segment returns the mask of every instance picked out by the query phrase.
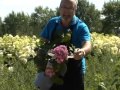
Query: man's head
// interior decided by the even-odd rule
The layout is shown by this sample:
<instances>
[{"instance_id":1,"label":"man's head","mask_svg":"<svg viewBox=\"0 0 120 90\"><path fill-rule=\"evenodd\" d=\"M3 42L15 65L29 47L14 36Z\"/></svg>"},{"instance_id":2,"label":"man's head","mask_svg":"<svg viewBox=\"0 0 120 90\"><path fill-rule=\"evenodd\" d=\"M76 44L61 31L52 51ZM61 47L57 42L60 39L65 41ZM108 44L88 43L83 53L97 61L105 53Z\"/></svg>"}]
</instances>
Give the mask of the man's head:
<instances>
[{"instance_id":1,"label":"man's head","mask_svg":"<svg viewBox=\"0 0 120 90\"><path fill-rule=\"evenodd\" d=\"M74 15L75 15L75 10L76 12L78 0L61 0L60 7L60 14L63 20L65 20L65 22L70 22Z\"/></svg>"}]
</instances>

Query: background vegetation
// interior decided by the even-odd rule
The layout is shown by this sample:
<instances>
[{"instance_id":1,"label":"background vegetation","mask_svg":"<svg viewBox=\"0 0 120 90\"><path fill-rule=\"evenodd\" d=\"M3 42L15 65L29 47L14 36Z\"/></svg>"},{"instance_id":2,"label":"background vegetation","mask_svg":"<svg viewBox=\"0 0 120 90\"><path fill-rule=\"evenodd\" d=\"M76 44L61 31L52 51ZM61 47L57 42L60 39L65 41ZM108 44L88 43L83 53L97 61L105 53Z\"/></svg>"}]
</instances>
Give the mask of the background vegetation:
<instances>
[{"instance_id":1,"label":"background vegetation","mask_svg":"<svg viewBox=\"0 0 120 90\"><path fill-rule=\"evenodd\" d=\"M31 15L27 15L23 12L16 13L13 11L2 21L1 17L0 20L0 82L0 90L36 90L34 86L34 82L36 71L37 71L33 61L31 58L35 56L34 48L40 45L39 40L39 34L44 27L47 22L50 18L59 14L58 8L54 11L48 8L44 8L40 6L35 8L35 10ZM119 38L120 32L120 2L119 0L115 1L111 1L107 3L104 4L102 11L96 10L95 5L90 3L86 0L78 0L78 9L76 15L89 25L92 37L92 52L86 57L87 59L87 69L85 79L85 90L120 90L120 36Z\"/></svg>"}]
</instances>

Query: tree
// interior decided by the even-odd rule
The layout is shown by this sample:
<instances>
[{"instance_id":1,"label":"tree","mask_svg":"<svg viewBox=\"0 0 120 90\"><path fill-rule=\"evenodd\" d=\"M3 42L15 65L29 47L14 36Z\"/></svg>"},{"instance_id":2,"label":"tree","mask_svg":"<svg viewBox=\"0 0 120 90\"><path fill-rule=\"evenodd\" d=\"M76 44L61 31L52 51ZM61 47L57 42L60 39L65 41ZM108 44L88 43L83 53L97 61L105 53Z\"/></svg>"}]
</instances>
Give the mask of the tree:
<instances>
[{"instance_id":1,"label":"tree","mask_svg":"<svg viewBox=\"0 0 120 90\"><path fill-rule=\"evenodd\" d=\"M31 14L31 16L23 14L25 13L23 12L15 13L13 10L12 13L11 13L6 17L5 18L3 22L2 28L3 34L8 34L17 35L15 34L22 35L33 35L33 34L38 36L40 32L43 28L46 23L47 23L48 19L50 19L53 15L54 17L56 12L51 10L51 9L46 8L44 9L41 7L37 7L36 9L35 7L35 12Z\"/></svg>"},{"instance_id":2,"label":"tree","mask_svg":"<svg viewBox=\"0 0 120 90\"><path fill-rule=\"evenodd\" d=\"M17 25L16 26L16 30L17 34L22 35L32 35L33 33L33 32L29 26L30 22L30 16L29 15L25 15L24 12L20 12L22 13L17 13L16 16L16 21Z\"/></svg>"},{"instance_id":3,"label":"tree","mask_svg":"<svg viewBox=\"0 0 120 90\"><path fill-rule=\"evenodd\" d=\"M2 34L2 21L0 16L0 37Z\"/></svg>"},{"instance_id":4,"label":"tree","mask_svg":"<svg viewBox=\"0 0 120 90\"><path fill-rule=\"evenodd\" d=\"M84 21L89 27L92 32L94 31L99 32L101 31L102 23L101 25L100 16L100 10L99 12L96 8L95 10L95 5L93 4L91 4L85 0L78 0L78 5L76 15Z\"/></svg>"},{"instance_id":5,"label":"tree","mask_svg":"<svg viewBox=\"0 0 120 90\"><path fill-rule=\"evenodd\" d=\"M46 7L47 8L43 8L40 6L35 8L35 12L31 14L31 21L30 26L34 27L33 28L33 34L37 35L38 37L39 35L39 34L50 18L56 15L56 12Z\"/></svg>"},{"instance_id":6,"label":"tree","mask_svg":"<svg viewBox=\"0 0 120 90\"><path fill-rule=\"evenodd\" d=\"M3 34L7 34L5 33L10 34L11 34L15 35L16 33L16 27L15 29L16 25L16 15L13 10L12 13L8 14L10 15L6 17L4 21L3 30Z\"/></svg>"},{"instance_id":7,"label":"tree","mask_svg":"<svg viewBox=\"0 0 120 90\"><path fill-rule=\"evenodd\" d=\"M29 28L30 17L29 16L24 14L24 12L19 13L15 13L13 10L12 13L11 13L6 17L5 18L3 26L3 34L8 34L17 35L15 34L22 35L29 35L31 32Z\"/></svg>"},{"instance_id":8,"label":"tree","mask_svg":"<svg viewBox=\"0 0 120 90\"><path fill-rule=\"evenodd\" d=\"M111 1L109 2L104 4L103 10L102 13L105 17L105 19L103 19L102 24L103 22L103 26L102 33L103 31L106 35L106 33L111 34L116 34L116 35L120 33L120 1Z\"/></svg>"}]
</instances>

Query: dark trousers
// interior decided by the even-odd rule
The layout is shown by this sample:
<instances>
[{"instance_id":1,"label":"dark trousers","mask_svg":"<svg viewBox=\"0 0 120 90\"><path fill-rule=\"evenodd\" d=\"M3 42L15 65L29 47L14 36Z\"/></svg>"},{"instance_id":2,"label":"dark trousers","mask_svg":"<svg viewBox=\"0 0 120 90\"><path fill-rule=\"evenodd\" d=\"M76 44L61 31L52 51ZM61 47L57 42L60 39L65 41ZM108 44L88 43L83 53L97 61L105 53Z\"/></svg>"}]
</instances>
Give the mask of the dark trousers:
<instances>
[{"instance_id":1,"label":"dark trousers","mask_svg":"<svg viewBox=\"0 0 120 90\"><path fill-rule=\"evenodd\" d=\"M69 61L68 59L67 67L67 71L64 77L63 76L64 84L62 85L53 85L50 90L84 90L84 75L82 71L82 65L81 60L76 60L70 59Z\"/></svg>"}]
</instances>

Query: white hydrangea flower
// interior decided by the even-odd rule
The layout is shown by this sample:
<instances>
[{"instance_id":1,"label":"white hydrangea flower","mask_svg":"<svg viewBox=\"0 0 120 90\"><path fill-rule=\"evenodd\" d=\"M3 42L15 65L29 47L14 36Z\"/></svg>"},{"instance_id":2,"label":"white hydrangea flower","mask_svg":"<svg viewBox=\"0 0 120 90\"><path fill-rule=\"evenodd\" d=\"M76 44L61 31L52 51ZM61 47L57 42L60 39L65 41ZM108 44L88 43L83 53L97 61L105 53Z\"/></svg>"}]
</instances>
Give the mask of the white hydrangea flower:
<instances>
[{"instance_id":1,"label":"white hydrangea flower","mask_svg":"<svg viewBox=\"0 0 120 90\"><path fill-rule=\"evenodd\" d=\"M15 69L11 66L7 68L9 69L8 70L11 72L15 71L13 70Z\"/></svg>"}]
</instances>

